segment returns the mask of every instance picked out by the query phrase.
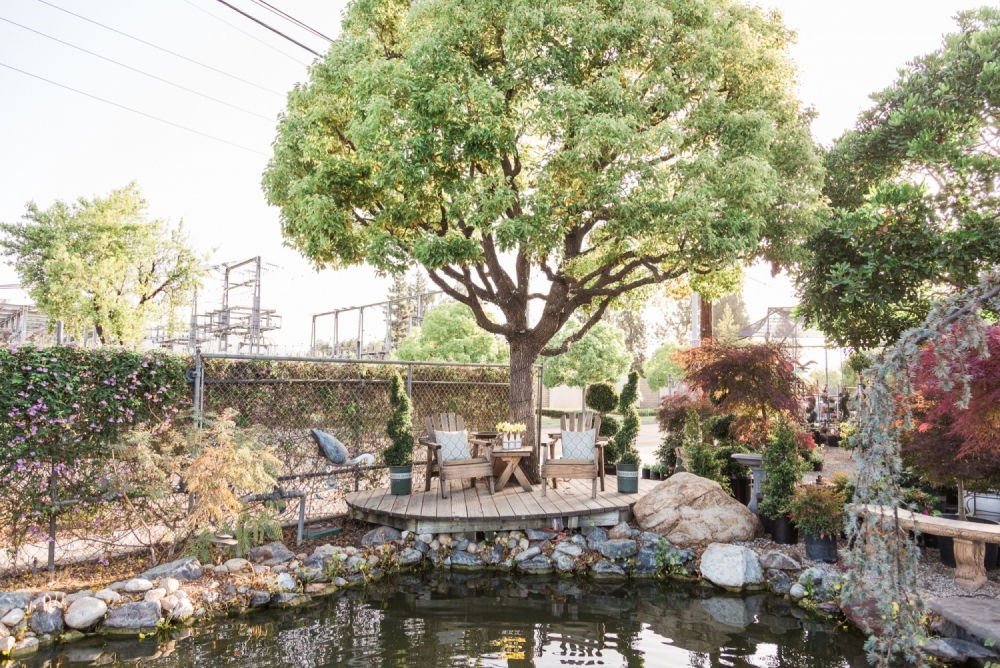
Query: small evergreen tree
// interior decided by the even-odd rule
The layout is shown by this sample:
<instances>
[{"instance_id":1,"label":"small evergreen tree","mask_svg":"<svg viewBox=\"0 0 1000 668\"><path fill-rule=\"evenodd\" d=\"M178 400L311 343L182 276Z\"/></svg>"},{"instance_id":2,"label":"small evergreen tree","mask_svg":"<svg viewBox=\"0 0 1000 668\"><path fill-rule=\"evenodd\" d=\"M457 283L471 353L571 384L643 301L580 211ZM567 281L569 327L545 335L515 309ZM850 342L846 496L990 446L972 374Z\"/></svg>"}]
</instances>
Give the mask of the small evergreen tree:
<instances>
[{"instance_id":1,"label":"small evergreen tree","mask_svg":"<svg viewBox=\"0 0 1000 668\"><path fill-rule=\"evenodd\" d=\"M599 436L610 438L614 436L620 428L619 422L608 414L618 406L619 396L614 386L608 382L598 382L588 386L585 393L585 403L588 408L597 412L601 415L601 426Z\"/></svg>"},{"instance_id":2,"label":"small evergreen tree","mask_svg":"<svg viewBox=\"0 0 1000 668\"><path fill-rule=\"evenodd\" d=\"M684 465L688 472L703 478L718 482L728 493L729 489L728 481L721 476L721 466L712 446L706 441L699 415L695 409L689 407L684 428Z\"/></svg>"},{"instance_id":3,"label":"small evergreen tree","mask_svg":"<svg viewBox=\"0 0 1000 668\"><path fill-rule=\"evenodd\" d=\"M638 459L635 447L640 427L640 422L637 409L639 374L635 370L628 374L628 380L622 390L619 400L619 412L623 415L622 426L606 448L606 461L614 462L619 461L628 453L632 453L621 463L636 463Z\"/></svg>"},{"instance_id":4,"label":"small evergreen tree","mask_svg":"<svg viewBox=\"0 0 1000 668\"><path fill-rule=\"evenodd\" d=\"M794 427L788 422L783 420L778 423L764 452L762 459L762 468L766 477L761 486L764 497L759 506L760 513L771 519L777 519L786 514L801 474L802 462L798 452L798 440Z\"/></svg>"},{"instance_id":5,"label":"small evergreen tree","mask_svg":"<svg viewBox=\"0 0 1000 668\"><path fill-rule=\"evenodd\" d=\"M412 454L414 439L412 431L412 409L410 399L406 393L404 381L397 372L391 379L390 394L389 398L392 412L387 424L387 434L393 443L383 451L382 458L387 466L404 466L412 463Z\"/></svg>"}]
</instances>

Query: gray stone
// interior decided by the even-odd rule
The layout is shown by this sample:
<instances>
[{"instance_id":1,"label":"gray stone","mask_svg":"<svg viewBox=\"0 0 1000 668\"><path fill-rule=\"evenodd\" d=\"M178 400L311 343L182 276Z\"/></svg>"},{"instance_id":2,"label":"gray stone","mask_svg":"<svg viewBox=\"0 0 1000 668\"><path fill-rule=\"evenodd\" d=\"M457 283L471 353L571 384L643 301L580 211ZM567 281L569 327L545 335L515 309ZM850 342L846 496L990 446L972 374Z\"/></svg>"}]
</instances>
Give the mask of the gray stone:
<instances>
[{"instance_id":1,"label":"gray stone","mask_svg":"<svg viewBox=\"0 0 1000 668\"><path fill-rule=\"evenodd\" d=\"M514 558L515 562L520 563L541 554L541 549L537 547L533 547L526 550L517 554Z\"/></svg>"},{"instance_id":2,"label":"gray stone","mask_svg":"<svg viewBox=\"0 0 1000 668\"><path fill-rule=\"evenodd\" d=\"M226 561L224 565L229 572L238 572L250 566L250 562L248 560L240 558L233 558Z\"/></svg>"},{"instance_id":3,"label":"gray stone","mask_svg":"<svg viewBox=\"0 0 1000 668\"><path fill-rule=\"evenodd\" d=\"M271 603L280 608L285 608L296 607L307 604L311 601L311 596L289 592L281 592L273 595Z\"/></svg>"},{"instance_id":4,"label":"gray stone","mask_svg":"<svg viewBox=\"0 0 1000 668\"><path fill-rule=\"evenodd\" d=\"M461 541L457 543L454 549L457 552L462 551L466 551L470 545L470 541L466 539L462 539Z\"/></svg>"},{"instance_id":5,"label":"gray stone","mask_svg":"<svg viewBox=\"0 0 1000 668\"><path fill-rule=\"evenodd\" d=\"M158 624L161 614L161 608L158 602L136 602L125 604L119 607L111 609L108 613L103 624L103 628L133 631L153 628Z\"/></svg>"},{"instance_id":6,"label":"gray stone","mask_svg":"<svg viewBox=\"0 0 1000 668\"><path fill-rule=\"evenodd\" d=\"M174 608L170 611L169 615L170 619L181 621L188 619L194 615L194 608L192 602L188 599L180 599Z\"/></svg>"},{"instance_id":7,"label":"gray stone","mask_svg":"<svg viewBox=\"0 0 1000 668\"><path fill-rule=\"evenodd\" d=\"M417 535L417 540L421 542L425 543L429 545L434 539L433 534L427 533Z\"/></svg>"},{"instance_id":8,"label":"gray stone","mask_svg":"<svg viewBox=\"0 0 1000 668\"><path fill-rule=\"evenodd\" d=\"M366 560L360 557L356 556L352 556L347 559L346 564L347 571L352 574L359 572L362 565L367 564Z\"/></svg>"},{"instance_id":9,"label":"gray stone","mask_svg":"<svg viewBox=\"0 0 1000 668\"><path fill-rule=\"evenodd\" d=\"M123 590L126 583L123 581L116 581L107 586L107 589L114 591L119 591Z\"/></svg>"},{"instance_id":10,"label":"gray stone","mask_svg":"<svg viewBox=\"0 0 1000 668\"><path fill-rule=\"evenodd\" d=\"M144 595L144 601L154 601L158 602L167 595L166 589L161 587L147 591Z\"/></svg>"},{"instance_id":11,"label":"gray stone","mask_svg":"<svg viewBox=\"0 0 1000 668\"><path fill-rule=\"evenodd\" d=\"M766 569L789 570L801 570L801 564L793 558L777 550L771 550L760 556L760 563L762 568Z\"/></svg>"},{"instance_id":12,"label":"gray stone","mask_svg":"<svg viewBox=\"0 0 1000 668\"><path fill-rule=\"evenodd\" d=\"M12 609L17 608L26 609L30 603L34 598L33 594L22 592L0 592L0 607L6 607Z\"/></svg>"},{"instance_id":13,"label":"gray stone","mask_svg":"<svg viewBox=\"0 0 1000 668\"><path fill-rule=\"evenodd\" d=\"M641 531L636 539L640 544L654 544L658 545L661 541L665 543L668 542L664 538L655 533L647 531Z\"/></svg>"},{"instance_id":14,"label":"gray stone","mask_svg":"<svg viewBox=\"0 0 1000 668\"><path fill-rule=\"evenodd\" d=\"M125 582L124 591L128 593L141 593L149 591L153 589L153 584L149 579L143 578L136 578Z\"/></svg>"},{"instance_id":15,"label":"gray stone","mask_svg":"<svg viewBox=\"0 0 1000 668\"><path fill-rule=\"evenodd\" d=\"M967 662L971 660L989 660L998 657L995 652L979 644L955 638L930 638L920 647L923 652L949 661L960 662Z\"/></svg>"},{"instance_id":16,"label":"gray stone","mask_svg":"<svg viewBox=\"0 0 1000 668\"><path fill-rule=\"evenodd\" d=\"M261 607L267 605L271 599L271 594L266 591L253 590L249 592L249 607Z\"/></svg>"},{"instance_id":17,"label":"gray stone","mask_svg":"<svg viewBox=\"0 0 1000 668\"><path fill-rule=\"evenodd\" d=\"M626 574L622 566L606 560L600 560L591 565L591 572L597 577L624 577Z\"/></svg>"},{"instance_id":18,"label":"gray stone","mask_svg":"<svg viewBox=\"0 0 1000 668\"><path fill-rule=\"evenodd\" d=\"M390 541L401 540L401 534L399 530L388 526L380 526L365 534L361 540L361 545L369 547L382 545Z\"/></svg>"},{"instance_id":19,"label":"gray stone","mask_svg":"<svg viewBox=\"0 0 1000 668\"><path fill-rule=\"evenodd\" d=\"M38 651L39 645L39 640L34 637L26 637L15 644L10 653L10 658L15 658L29 655Z\"/></svg>"},{"instance_id":20,"label":"gray stone","mask_svg":"<svg viewBox=\"0 0 1000 668\"><path fill-rule=\"evenodd\" d=\"M337 557L331 554L314 554L304 560L303 566L306 568L315 569L323 569Z\"/></svg>"},{"instance_id":21,"label":"gray stone","mask_svg":"<svg viewBox=\"0 0 1000 668\"><path fill-rule=\"evenodd\" d=\"M805 570L799 575L798 582L804 585L810 582L816 587L822 586L825 578L829 576L829 574L820 568L812 567Z\"/></svg>"},{"instance_id":22,"label":"gray stone","mask_svg":"<svg viewBox=\"0 0 1000 668\"><path fill-rule=\"evenodd\" d=\"M33 611L29 620L29 626L35 633L42 634L60 633L63 629L63 614L62 605L56 601L50 601L44 603Z\"/></svg>"},{"instance_id":23,"label":"gray stone","mask_svg":"<svg viewBox=\"0 0 1000 668\"><path fill-rule=\"evenodd\" d=\"M767 577L770 590L777 595L783 595L788 594L792 585L792 581L788 574L781 570L771 568L767 570Z\"/></svg>"},{"instance_id":24,"label":"gray stone","mask_svg":"<svg viewBox=\"0 0 1000 668\"><path fill-rule=\"evenodd\" d=\"M0 624L0 639L4 638L9 637L10 633L7 628L6 625Z\"/></svg>"},{"instance_id":25,"label":"gray stone","mask_svg":"<svg viewBox=\"0 0 1000 668\"><path fill-rule=\"evenodd\" d=\"M541 541L548 540L554 537L553 532L537 529L526 529L524 533L529 541Z\"/></svg>"},{"instance_id":26,"label":"gray stone","mask_svg":"<svg viewBox=\"0 0 1000 668\"><path fill-rule=\"evenodd\" d=\"M87 589L76 593L70 594L65 597L65 601L67 604L71 604L77 600L87 597L92 597L94 594L93 590Z\"/></svg>"},{"instance_id":27,"label":"gray stone","mask_svg":"<svg viewBox=\"0 0 1000 668\"><path fill-rule=\"evenodd\" d=\"M168 595L159 600L161 608L164 612L169 612L175 609L179 602L179 598L174 595Z\"/></svg>"},{"instance_id":28,"label":"gray stone","mask_svg":"<svg viewBox=\"0 0 1000 668\"><path fill-rule=\"evenodd\" d=\"M477 556L464 551L455 551L451 557L451 565L458 568L473 569L483 568L485 565L483 561Z\"/></svg>"},{"instance_id":29,"label":"gray stone","mask_svg":"<svg viewBox=\"0 0 1000 668\"><path fill-rule=\"evenodd\" d=\"M704 577L716 585L732 589L741 589L748 586L758 585L764 581L764 575L756 555L753 551L741 546L712 543L707 548L701 557L701 572Z\"/></svg>"},{"instance_id":30,"label":"gray stone","mask_svg":"<svg viewBox=\"0 0 1000 668\"><path fill-rule=\"evenodd\" d=\"M656 546L647 543L640 545L636 557L636 564L633 570L634 573L640 575L650 575L655 574L661 569L661 558L660 549Z\"/></svg>"},{"instance_id":31,"label":"gray stone","mask_svg":"<svg viewBox=\"0 0 1000 668\"><path fill-rule=\"evenodd\" d=\"M0 618L0 623L2 623L8 627L16 627L25 617L24 609L18 608L14 608L2 618Z\"/></svg>"},{"instance_id":32,"label":"gray stone","mask_svg":"<svg viewBox=\"0 0 1000 668\"><path fill-rule=\"evenodd\" d=\"M587 542L587 547L592 550L596 550L598 545L608 540L608 536L606 531L599 527L592 527L586 536Z\"/></svg>"},{"instance_id":33,"label":"gray stone","mask_svg":"<svg viewBox=\"0 0 1000 668\"><path fill-rule=\"evenodd\" d=\"M294 559L295 554L279 541L276 541L271 543L253 548L248 555L250 561L254 563L270 566L286 563Z\"/></svg>"},{"instance_id":34,"label":"gray stone","mask_svg":"<svg viewBox=\"0 0 1000 668\"><path fill-rule=\"evenodd\" d=\"M570 539L571 542L579 546L584 549L588 548L587 547L587 540L585 536L581 534L574 534Z\"/></svg>"},{"instance_id":35,"label":"gray stone","mask_svg":"<svg viewBox=\"0 0 1000 668\"><path fill-rule=\"evenodd\" d=\"M72 629L85 630L95 625L98 621L104 617L108 609L107 604L103 601L95 597L84 597L78 599L71 603L65 614L65 622L66 626Z\"/></svg>"},{"instance_id":36,"label":"gray stone","mask_svg":"<svg viewBox=\"0 0 1000 668\"><path fill-rule=\"evenodd\" d=\"M795 583L791 585L789 590L789 594L792 598L796 600L800 600L805 597L806 593L805 587L799 583Z\"/></svg>"},{"instance_id":37,"label":"gray stone","mask_svg":"<svg viewBox=\"0 0 1000 668\"><path fill-rule=\"evenodd\" d=\"M338 587L345 587L348 583L346 579L339 577L334 577L331 583Z\"/></svg>"},{"instance_id":38,"label":"gray stone","mask_svg":"<svg viewBox=\"0 0 1000 668\"><path fill-rule=\"evenodd\" d=\"M428 543L419 540L415 542L413 548L423 554L430 552L430 547Z\"/></svg>"},{"instance_id":39,"label":"gray stone","mask_svg":"<svg viewBox=\"0 0 1000 668\"><path fill-rule=\"evenodd\" d=\"M198 559L194 557L186 557L163 564L162 564L141 574L139 577L150 580L169 577L179 580L196 580L202 578L204 574L204 569Z\"/></svg>"},{"instance_id":40,"label":"gray stone","mask_svg":"<svg viewBox=\"0 0 1000 668\"><path fill-rule=\"evenodd\" d=\"M629 539L611 539L598 545L597 550L604 556L610 559L624 559L635 555L637 551L637 545L636 541Z\"/></svg>"},{"instance_id":41,"label":"gray stone","mask_svg":"<svg viewBox=\"0 0 1000 668\"><path fill-rule=\"evenodd\" d=\"M571 557L579 557L583 552L583 548L574 543L564 541L557 544L555 552L563 553Z\"/></svg>"},{"instance_id":42,"label":"gray stone","mask_svg":"<svg viewBox=\"0 0 1000 668\"><path fill-rule=\"evenodd\" d=\"M297 583L295 579L287 573L280 573L275 580L275 588L279 591L284 591L288 592L293 591L297 588Z\"/></svg>"},{"instance_id":43,"label":"gray stone","mask_svg":"<svg viewBox=\"0 0 1000 668\"><path fill-rule=\"evenodd\" d=\"M517 566L519 570L527 572L549 572L553 570L552 561L547 557L540 554L528 559L518 562Z\"/></svg>"},{"instance_id":44,"label":"gray stone","mask_svg":"<svg viewBox=\"0 0 1000 668\"><path fill-rule=\"evenodd\" d=\"M561 551L555 551L552 555L552 559L556 569L561 572L569 572L574 570L576 565L575 560L571 554Z\"/></svg>"},{"instance_id":45,"label":"gray stone","mask_svg":"<svg viewBox=\"0 0 1000 668\"><path fill-rule=\"evenodd\" d=\"M397 563L401 566L409 566L420 562L422 558L422 553L416 549L407 547L400 552L397 557Z\"/></svg>"},{"instance_id":46,"label":"gray stone","mask_svg":"<svg viewBox=\"0 0 1000 668\"><path fill-rule=\"evenodd\" d=\"M631 538L631 527L625 522L621 522L607 532L608 538L611 539L618 539Z\"/></svg>"},{"instance_id":47,"label":"gray stone","mask_svg":"<svg viewBox=\"0 0 1000 668\"><path fill-rule=\"evenodd\" d=\"M951 627L942 632L943 635L952 635L965 639L977 639L983 641L992 639L1000 641L1000 600L993 598L947 597L932 598L926 602L929 610L941 616L947 627Z\"/></svg>"},{"instance_id":48,"label":"gray stone","mask_svg":"<svg viewBox=\"0 0 1000 668\"><path fill-rule=\"evenodd\" d=\"M8 653L13 650L17 642L14 638L7 635L0 638L0 654Z\"/></svg>"}]
</instances>

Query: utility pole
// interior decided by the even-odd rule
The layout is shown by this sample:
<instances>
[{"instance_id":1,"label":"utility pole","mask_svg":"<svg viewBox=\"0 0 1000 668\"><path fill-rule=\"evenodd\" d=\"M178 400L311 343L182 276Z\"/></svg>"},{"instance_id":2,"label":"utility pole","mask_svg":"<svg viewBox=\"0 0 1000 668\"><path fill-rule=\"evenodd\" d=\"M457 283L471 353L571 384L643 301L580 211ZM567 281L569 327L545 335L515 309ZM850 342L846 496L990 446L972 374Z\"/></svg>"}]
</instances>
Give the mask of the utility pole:
<instances>
[{"instance_id":1,"label":"utility pole","mask_svg":"<svg viewBox=\"0 0 1000 668\"><path fill-rule=\"evenodd\" d=\"M713 304L702 295L699 294L700 336L701 341L710 341L713 337Z\"/></svg>"}]
</instances>

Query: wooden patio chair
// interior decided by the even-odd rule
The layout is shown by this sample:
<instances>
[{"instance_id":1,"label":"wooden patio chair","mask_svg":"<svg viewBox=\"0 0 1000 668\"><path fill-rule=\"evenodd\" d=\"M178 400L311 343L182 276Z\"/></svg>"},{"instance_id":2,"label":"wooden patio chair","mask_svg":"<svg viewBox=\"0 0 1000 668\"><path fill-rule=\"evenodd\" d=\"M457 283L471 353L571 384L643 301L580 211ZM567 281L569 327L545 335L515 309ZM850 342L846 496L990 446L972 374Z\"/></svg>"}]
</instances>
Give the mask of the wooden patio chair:
<instances>
[{"instance_id":1,"label":"wooden patio chair","mask_svg":"<svg viewBox=\"0 0 1000 668\"><path fill-rule=\"evenodd\" d=\"M420 443L428 447L426 468L425 491L430 491L432 475L439 476L442 498L448 498L448 489L449 481L457 479L472 479L472 487L476 487L476 478L488 478L490 493L494 494L494 477L491 458L491 441L477 439L466 436L466 441L471 452L467 452L468 456L463 458L454 458L455 452L445 452L438 441L437 432L465 432L464 418L453 413L441 413L424 418L428 436L419 439Z\"/></svg>"},{"instance_id":2,"label":"wooden patio chair","mask_svg":"<svg viewBox=\"0 0 1000 668\"><path fill-rule=\"evenodd\" d=\"M545 497L549 478L552 479L553 488L557 488L557 479L592 479L592 498L596 498L598 479L601 484L601 490L604 491L604 467L603 450L606 440L599 439L601 415L585 412L561 416L561 430L559 434L550 434L547 454L545 448L540 449L541 461L542 493ZM567 444L563 437L563 432L581 433L592 430L594 435L592 450L588 453L579 450L580 444ZM555 458L555 443L564 440L562 458Z\"/></svg>"}]
</instances>

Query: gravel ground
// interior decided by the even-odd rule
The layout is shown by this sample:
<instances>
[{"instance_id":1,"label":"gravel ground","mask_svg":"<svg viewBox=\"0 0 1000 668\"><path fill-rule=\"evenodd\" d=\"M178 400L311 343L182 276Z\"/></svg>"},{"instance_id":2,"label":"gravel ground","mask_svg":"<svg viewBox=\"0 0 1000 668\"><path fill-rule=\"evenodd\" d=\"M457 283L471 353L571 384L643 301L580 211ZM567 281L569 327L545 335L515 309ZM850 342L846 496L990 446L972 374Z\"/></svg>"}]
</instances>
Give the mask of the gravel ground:
<instances>
[{"instance_id":1,"label":"gravel ground","mask_svg":"<svg viewBox=\"0 0 1000 668\"><path fill-rule=\"evenodd\" d=\"M823 472L812 472L804 475L803 480L809 482L815 482L817 477L822 476L825 480L829 480L836 472L843 472L856 477L858 469L857 465L852 456L853 451L836 447L834 448L826 448L823 453L824 459Z\"/></svg>"}]
</instances>

